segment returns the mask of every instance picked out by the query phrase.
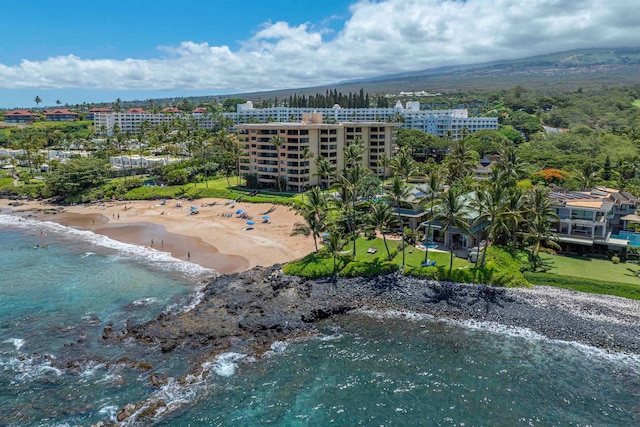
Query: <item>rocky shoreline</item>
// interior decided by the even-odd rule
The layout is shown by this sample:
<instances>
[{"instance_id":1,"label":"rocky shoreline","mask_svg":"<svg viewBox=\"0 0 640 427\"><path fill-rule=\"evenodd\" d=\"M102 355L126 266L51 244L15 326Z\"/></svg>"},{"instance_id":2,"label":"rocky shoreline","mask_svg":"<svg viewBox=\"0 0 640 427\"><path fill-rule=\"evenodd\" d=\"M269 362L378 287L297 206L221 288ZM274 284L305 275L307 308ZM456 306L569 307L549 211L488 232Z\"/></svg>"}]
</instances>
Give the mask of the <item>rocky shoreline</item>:
<instances>
[{"instance_id":1,"label":"rocky shoreline","mask_svg":"<svg viewBox=\"0 0 640 427\"><path fill-rule=\"evenodd\" d=\"M640 338L637 333L637 326L640 322L640 302L616 297L588 294L542 286L531 289L507 289L481 285L444 282L408 277L399 274L371 277L341 278L337 280L309 280L284 275L279 266L257 267L248 271L209 279L192 309L177 313L164 313L149 322L121 331L106 327L103 337L107 342L133 340L155 346L165 353L185 345L203 351L192 371L179 380L185 383L207 375L204 362L223 352L231 351L261 357L274 342L315 333L314 322L355 310L396 311L426 314L436 318L463 321L493 322L509 327L525 328L551 339L572 341L600 348L608 351L640 354ZM118 416L119 421L135 424L171 410L161 401L152 399L123 407Z\"/></svg>"}]
</instances>

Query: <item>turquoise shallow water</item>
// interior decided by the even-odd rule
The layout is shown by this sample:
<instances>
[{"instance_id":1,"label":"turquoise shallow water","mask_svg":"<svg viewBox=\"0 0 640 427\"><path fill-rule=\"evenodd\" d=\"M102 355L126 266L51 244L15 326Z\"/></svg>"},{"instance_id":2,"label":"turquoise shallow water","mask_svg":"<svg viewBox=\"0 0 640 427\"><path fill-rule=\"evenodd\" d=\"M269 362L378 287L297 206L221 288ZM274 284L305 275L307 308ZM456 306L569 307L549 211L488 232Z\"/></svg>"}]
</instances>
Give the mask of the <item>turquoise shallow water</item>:
<instances>
[{"instance_id":1,"label":"turquoise shallow water","mask_svg":"<svg viewBox=\"0 0 640 427\"><path fill-rule=\"evenodd\" d=\"M320 324L321 337L288 343L276 343L269 357L256 361L244 355L225 353L206 366L212 374L187 386L170 379L168 385L157 390L149 385L150 372L177 378L185 373L188 350L163 354L156 349L129 343L123 346L105 345L100 338L105 325L144 321L167 309L180 310L187 303L205 271L146 249L119 244L98 236L53 225L19 222L0 215L0 425L86 425L114 417L118 407L155 396L170 403L173 411L155 424L168 426L199 425L330 425L458 425L523 425L626 426L640 424L640 361L635 357L609 354L581 345L550 341L538 336L493 325L469 325L440 322L427 318L371 313L350 315ZM117 361L122 358L147 362L154 367L148 372ZM49 249L33 248L46 242Z\"/></svg>"}]
</instances>

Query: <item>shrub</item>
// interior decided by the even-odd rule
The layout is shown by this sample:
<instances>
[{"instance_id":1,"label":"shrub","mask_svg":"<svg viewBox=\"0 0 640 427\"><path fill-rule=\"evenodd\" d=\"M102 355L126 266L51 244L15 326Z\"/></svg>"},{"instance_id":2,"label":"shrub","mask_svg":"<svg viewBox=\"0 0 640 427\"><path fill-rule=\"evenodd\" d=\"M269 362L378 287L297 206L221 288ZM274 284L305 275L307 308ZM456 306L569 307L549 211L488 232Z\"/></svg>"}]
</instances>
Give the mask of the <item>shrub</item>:
<instances>
[{"instance_id":1,"label":"shrub","mask_svg":"<svg viewBox=\"0 0 640 427\"><path fill-rule=\"evenodd\" d=\"M399 269L399 265L390 261L379 262L379 257L373 262L349 262L340 272L340 276L346 277L367 276L381 274L389 274Z\"/></svg>"},{"instance_id":2,"label":"shrub","mask_svg":"<svg viewBox=\"0 0 640 427\"><path fill-rule=\"evenodd\" d=\"M621 263L620 262L620 258L617 256L613 256L612 258L611 256L611 261L615 264Z\"/></svg>"}]
</instances>

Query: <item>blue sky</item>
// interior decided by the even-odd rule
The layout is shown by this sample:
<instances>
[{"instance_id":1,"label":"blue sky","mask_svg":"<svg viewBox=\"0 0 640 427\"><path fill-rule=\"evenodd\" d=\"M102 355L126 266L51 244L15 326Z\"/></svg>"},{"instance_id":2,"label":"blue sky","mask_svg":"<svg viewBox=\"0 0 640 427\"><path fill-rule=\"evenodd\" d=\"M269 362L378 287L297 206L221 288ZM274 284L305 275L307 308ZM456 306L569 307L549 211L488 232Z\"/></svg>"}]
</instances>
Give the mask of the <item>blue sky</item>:
<instances>
[{"instance_id":1,"label":"blue sky","mask_svg":"<svg viewBox=\"0 0 640 427\"><path fill-rule=\"evenodd\" d=\"M43 99L43 105L54 105L57 99L70 104L156 97L204 95L313 86L360 78L447 65L474 63L554 52L583 47L640 46L640 13L633 1L577 0L570 2L555 0L325 0L315 2L287 0L234 1L212 0L208 1L122 0L99 2L68 0L64 2L29 1L2 6L0 32L0 108L32 107L36 94Z\"/></svg>"}]
</instances>

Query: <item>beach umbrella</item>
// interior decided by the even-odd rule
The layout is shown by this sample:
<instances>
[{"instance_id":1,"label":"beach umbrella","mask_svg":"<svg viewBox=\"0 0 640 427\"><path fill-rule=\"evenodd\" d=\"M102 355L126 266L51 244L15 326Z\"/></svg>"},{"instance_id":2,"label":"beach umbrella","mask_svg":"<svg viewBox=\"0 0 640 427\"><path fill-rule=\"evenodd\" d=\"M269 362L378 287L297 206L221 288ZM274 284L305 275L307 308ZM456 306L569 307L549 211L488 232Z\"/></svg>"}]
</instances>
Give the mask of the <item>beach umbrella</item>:
<instances>
[{"instance_id":1,"label":"beach umbrella","mask_svg":"<svg viewBox=\"0 0 640 427\"><path fill-rule=\"evenodd\" d=\"M265 215L261 217L264 219L269 219L269 215Z\"/></svg>"},{"instance_id":2,"label":"beach umbrella","mask_svg":"<svg viewBox=\"0 0 640 427\"><path fill-rule=\"evenodd\" d=\"M191 206L191 211L196 211L198 208L194 206Z\"/></svg>"},{"instance_id":3,"label":"beach umbrella","mask_svg":"<svg viewBox=\"0 0 640 427\"><path fill-rule=\"evenodd\" d=\"M244 211L241 209L240 209L236 211L236 214L240 214Z\"/></svg>"},{"instance_id":4,"label":"beach umbrella","mask_svg":"<svg viewBox=\"0 0 640 427\"><path fill-rule=\"evenodd\" d=\"M326 237L329 237L330 234L328 233L324 233L320 236L324 238Z\"/></svg>"},{"instance_id":5,"label":"beach umbrella","mask_svg":"<svg viewBox=\"0 0 640 427\"><path fill-rule=\"evenodd\" d=\"M250 226L255 224L255 222L253 221L247 221L247 225L251 225Z\"/></svg>"}]
</instances>

